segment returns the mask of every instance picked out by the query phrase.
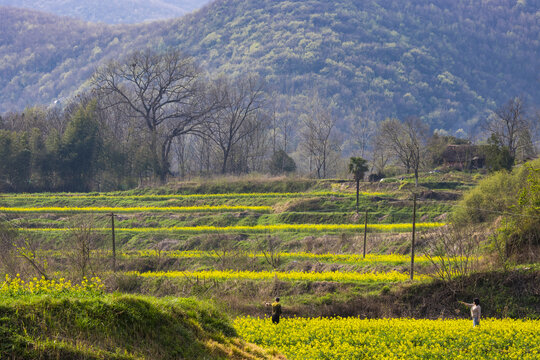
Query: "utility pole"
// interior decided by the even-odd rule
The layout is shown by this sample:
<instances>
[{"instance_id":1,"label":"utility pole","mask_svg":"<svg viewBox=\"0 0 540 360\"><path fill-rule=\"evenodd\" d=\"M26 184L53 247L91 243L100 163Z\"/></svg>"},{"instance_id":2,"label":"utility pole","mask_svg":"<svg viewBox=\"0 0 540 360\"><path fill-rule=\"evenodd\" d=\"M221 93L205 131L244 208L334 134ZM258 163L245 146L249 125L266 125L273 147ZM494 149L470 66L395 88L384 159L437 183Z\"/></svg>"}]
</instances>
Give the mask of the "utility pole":
<instances>
[{"instance_id":1,"label":"utility pole","mask_svg":"<svg viewBox=\"0 0 540 360\"><path fill-rule=\"evenodd\" d=\"M114 217L115 217L114 213L112 213L110 214L111 218L111 222L112 238L112 245L113 265L113 272L116 272L116 255L115 236L115 228Z\"/></svg>"},{"instance_id":2,"label":"utility pole","mask_svg":"<svg viewBox=\"0 0 540 360\"><path fill-rule=\"evenodd\" d=\"M365 219L364 236L363 253L363 257L365 260L366 255L366 251L367 233L367 228L368 216L368 212L366 209L365 215Z\"/></svg>"},{"instance_id":3,"label":"utility pole","mask_svg":"<svg viewBox=\"0 0 540 360\"><path fill-rule=\"evenodd\" d=\"M413 199L413 212L412 229L412 233L411 254L411 260L410 275L410 279L412 282L414 275L414 266L415 246L415 233L416 213L416 207L417 195L415 191Z\"/></svg>"}]
</instances>

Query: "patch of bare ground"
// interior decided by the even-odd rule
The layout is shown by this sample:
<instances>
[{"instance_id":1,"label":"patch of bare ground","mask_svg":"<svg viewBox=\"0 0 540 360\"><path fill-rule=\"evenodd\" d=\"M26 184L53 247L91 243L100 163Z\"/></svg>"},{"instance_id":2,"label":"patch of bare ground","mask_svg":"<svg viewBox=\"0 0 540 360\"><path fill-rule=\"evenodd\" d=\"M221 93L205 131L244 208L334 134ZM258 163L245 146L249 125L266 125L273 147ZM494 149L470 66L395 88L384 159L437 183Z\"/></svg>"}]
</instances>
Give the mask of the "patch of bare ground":
<instances>
[{"instance_id":1,"label":"patch of bare ground","mask_svg":"<svg viewBox=\"0 0 540 360\"><path fill-rule=\"evenodd\" d=\"M273 208L275 213L294 212L320 211L321 206L321 197L315 197L303 198L297 198L288 200L282 203L277 203ZM342 199L337 197L331 197L330 200L335 201Z\"/></svg>"}]
</instances>

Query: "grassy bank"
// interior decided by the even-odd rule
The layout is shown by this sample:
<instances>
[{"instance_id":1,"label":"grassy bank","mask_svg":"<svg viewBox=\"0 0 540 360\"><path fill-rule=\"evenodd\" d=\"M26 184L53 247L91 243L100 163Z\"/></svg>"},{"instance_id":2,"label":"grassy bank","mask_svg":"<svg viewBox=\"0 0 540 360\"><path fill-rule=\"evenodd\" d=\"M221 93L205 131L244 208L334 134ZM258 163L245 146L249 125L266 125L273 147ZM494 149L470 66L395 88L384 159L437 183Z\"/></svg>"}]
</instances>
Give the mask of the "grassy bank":
<instances>
[{"instance_id":1,"label":"grassy bank","mask_svg":"<svg viewBox=\"0 0 540 360\"><path fill-rule=\"evenodd\" d=\"M0 298L0 358L5 359L212 359L271 359L276 357L257 347L246 343L239 338L226 316L208 303L182 298L166 298L160 299L142 296L120 295L81 296L48 294L44 295L29 295L16 297L4 296Z\"/></svg>"}]
</instances>

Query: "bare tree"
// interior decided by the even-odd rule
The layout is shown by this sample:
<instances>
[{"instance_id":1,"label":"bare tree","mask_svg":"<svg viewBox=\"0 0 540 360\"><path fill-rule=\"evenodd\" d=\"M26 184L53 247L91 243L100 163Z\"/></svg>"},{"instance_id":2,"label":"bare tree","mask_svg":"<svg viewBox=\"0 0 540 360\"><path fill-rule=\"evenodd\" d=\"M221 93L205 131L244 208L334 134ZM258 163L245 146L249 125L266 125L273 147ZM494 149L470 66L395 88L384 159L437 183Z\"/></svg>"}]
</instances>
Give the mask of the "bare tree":
<instances>
[{"instance_id":1,"label":"bare tree","mask_svg":"<svg viewBox=\"0 0 540 360\"><path fill-rule=\"evenodd\" d=\"M462 285L461 279L476 270L478 266L477 260L478 252L480 248L481 237L482 232L477 233L472 226L466 226L449 225L438 230L432 235L432 239L424 249L424 254L435 268L435 276L450 286L452 283L458 286ZM460 290L451 286L451 290L454 291Z\"/></svg>"},{"instance_id":2,"label":"bare tree","mask_svg":"<svg viewBox=\"0 0 540 360\"><path fill-rule=\"evenodd\" d=\"M314 169L318 178L326 178L329 165L329 160L332 154L340 151L334 132L336 123L336 119L327 108L323 107L317 94L310 105L310 113L302 115L302 123L303 127L300 132L301 141L300 145L309 161L309 168L310 172Z\"/></svg>"},{"instance_id":3,"label":"bare tree","mask_svg":"<svg viewBox=\"0 0 540 360\"><path fill-rule=\"evenodd\" d=\"M413 169L415 178L415 184L418 185L418 173L422 162L428 135L428 128L419 118L413 117L409 117L403 123L395 119L388 119L382 122L379 127L378 135L382 145L389 149L394 156L398 159L405 168L408 174Z\"/></svg>"},{"instance_id":4,"label":"bare tree","mask_svg":"<svg viewBox=\"0 0 540 360\"><path fill-rule=\"evenodd\" d=\"M262 83L256 78L252 76L240 79L233 81L225 78L221 78L216 81L212 92L213 102L219 104L219 109L208 116L205 125L204 136L211 140L218 148L221 154L221 173L225 174L228 170L230 157L236 145L256 131L262 123L261 120L261 113L264 101Z\"/></svg>"},{"instance_id":5,"label":"bare tree","mask_svg":"<svg viewBox=\"0 0 540 360\"><path fill-rule=\"evenodd\" d=\"M246 136L239 144L235 152L235 153L246 159L242 162L245 164L245 168L237 169L244 172L249 172L253 171L258 172L263 172L266 168L268 161L270 149L270 140L268 128L268 125L271 119L264 115L257 118L254 118L250 121L256 121L259 123L254 126L255 130Z\"/></svg>"},{"instance_id":6,"label":"bare tree","mask_svg":"<svg viewBox=\"0 0 540 360\"><path fill-rule=\"evenodd\" d=\"M351 125L351 139L353 143L358 150L359 157L366 158L366 153L370 144L370 140L371 140L375 132L376 127L374 119L374 114L367 109L367 105L362 107L358 107L354 109L354 119Z\"/></svg>"},{"instance_id":7,"label":"bare tree","mask_svg":"<svg viewBox=\"0 0 540 360\"><path fill-rule=\"evenodd\" d=\"M283 96L280 98L278 98L278 105L279 113L276 114L277 137L276 146L274 152L278 151L280 149L287 153L288 153L290 147L294 140L296 123L291 108L292 107L289 96Z\"/></svg>"},{"instance_id":8,"label":"bare tree","mask_svg":"<svg viewBox=\"0 0 540 360\"><path fill-rule=\"evenodd\" d=\"M524 158L533 151L533 146L531 136L531 125L526 116L524 102L519 96L511 99L504 105L498 108L486 121L483 125L484 129L489 133L495 136L499 143L507 147L511 155L514 159L521 154Z\"/></svg>"},{"instance_id":9,"label":"bare tree","mask_svg":"<svg viewBox=\"0 0 540 360\"><path fill-rule=\"evenodd\" d=\"M259 249L262 253L266 262L275 270L281 263L281 259L280 252L282 245L281 240L277 237L271 236L267 236L260 241L258 245Z\"/></svg>"},{"instance_id":10,"label":"bare tree","mask_svg":"<svg viewBox=\"0 0 540 360\"><path fill-rule=\"evenodd\" d=\"M48 280L48 262L45 256L40 253L41 248L41 239L31 234L24 235L20 234L17 230L7 224L0 221L0 263L5 271L14 275L20 271L19 269L24 269L24 265L29 266L35 274Z\"/></svg>"},{"instance_id":11,"label":"bare tree","mask_svg":"<svg viewBox=\"0 0 540 360\"><path fill-rule=\"evenodd\" d=\"M384 174L385 169L390 161L391 155L389 149L385 146L385 142L379 131L377 131L371 140L372 151L371 166L371 172L375 172L376 174L380 175Z\"/></svg>"},{"instance_id":12,"label":"bare tree","mask_svg":"<svg viewBox=\"0 0 540 360\"><path fill-rule=\"evenodd\" d=\"M83 278L89 275L95 276L95 267L92 261L92 252L97 249L100 240L100 236L94 229L94 219L87 217L76 217L73 221L77 224L70 229L69 238L70 250L66 252L67 255L74 270L80 274L81 278Z\"/></svg>"},{"instance_id":13,"label":"bare tree","mask_svg":"<svg viewBox=\"0 0 540 360\"><path fill-rule=\"evenodd\" d=\"M112 61L97 70L93 77L93 86L103 96L108 107L115 107L120 111L129 110L125 117L135 117L143 122L150 135L151 141L150 148L154 165L154 174L164 181L169 172L169 155L173 141L176 137L195 131L201 120L212 108L211 104L207 104L203 94L204 88L200 72L194 64L192 59L184 56L178 50L169 50L163 53L158 53L148 49L143 51L136 51L131 54L122 62Z\"/></svg>"}]
</instances>

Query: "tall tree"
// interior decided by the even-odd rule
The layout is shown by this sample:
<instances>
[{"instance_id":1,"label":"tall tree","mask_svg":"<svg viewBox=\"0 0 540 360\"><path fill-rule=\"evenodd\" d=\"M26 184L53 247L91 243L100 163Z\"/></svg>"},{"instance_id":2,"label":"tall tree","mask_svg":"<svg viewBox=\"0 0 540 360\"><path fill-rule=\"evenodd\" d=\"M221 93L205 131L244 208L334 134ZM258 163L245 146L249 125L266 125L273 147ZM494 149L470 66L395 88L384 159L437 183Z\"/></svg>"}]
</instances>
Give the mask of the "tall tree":
<instances>
[{"instance_id":1,"label":"tall tree","mask_svg":"<svg viewBox=\"0 0 540 360\"><path fill-rule=\"evenodd\" d=\"M403 123L396 119L387 119L380 124L378 131L378 136L382 142L402 164L408 173L412 170L414 171L415 185L418 185L419 170L422 162L428 136L428 127L418 117L409 117Z\"/></svg>"},{"instance_id":2,"label":"tall tree","mask_svg":"<svg viewBox=\"0 0 540 360\"><path fill-rule=\"evenodd\" d=\"M332 154L338 152L340 149L334 134L336 122L336 118L332 114L328 108L323 106L319 98L316 94L309 105L309 113L302 116L302 128L300 132L300 145L308 158L310 172L314 169L318 178L326 178L329 165L329 160Z\"/></svg>"},{"instance_id":3,"label":"tall tree","mask_svg":"<svg viewBox=\"0 0 540 360\"><path fill-rule=\"evenodd\" d=\"M221 78L215 81L212 92L213 103L219 104L218 109L209 116L205 122L205 130L203 135L212 141L218 148L221 154L221 173L225 174L228 170L230 157L236 145L256 131L262 123L261 111L264 103L263 86L261 81L255 77L250 76L233 81L225 78Z\"/></svg>"},{"instance_id":4,"label":"tall tree","mask_svg":"<svg viewBox=\"0 0 540 360\"><path fill-rule=\"evenodd\" d=\"M194 64L192 59L185 56L177 50L170 50L160 53L148 49L141 51L135 51L122 61L112 61L97 70L93 78L93 83L97 91L106 96L107 105L122 110L128 110L127 117L135 117L141 120L150 134L150 149L153 159L154 173L163 183L170 171L169 155L173 141L176 137L196 131L201 121L211 108L205 101L200 72Z\"/></svg>"},{"instance_id":5,"label":"tall tree","mask_svg":"<svg viewBox=\"0 0 540 360\"><path fill-rule=\"evenodd\" d=\"M519 96L511 99L505 104L497 109L487 121L483 125L488 134L498 141L498 143L507 148L512 158L515 159L520 154L529 154L533 148L531 138L531 125L526 116L524 102Z\"/></svg>"},{"instance_id":6,"label":"tall tree","mask_svg":"<svg viewBox=\"0 0 540 360\"><path fill-rule=\"evenodd\" d=\"M98 169L98 157L102 143L102 139L99 133L99 126L95 118L96 101L94 101L78 110L68 124L66 130L63 135L58 151L58 172L64 182L65 190L76 191L89 191L94 176Z\"/></svg>"},{"instance_id":7,"label":"tall tree","mask_svg":"<svg viewBox=\"0 0 540 360\"><path fill-rule=\"evenodd\" d=\"M348 167L349 173L353 174L354 179L356 184L356 211L358 214L359 208L359 186L360 182L364 177L366 171L368 171L367 160L360 157L351 157Z\"/></svg>"},{"instance_id":8,"label":"tall tree","mask_svg":"<svg viewBox=\"0 0 540 360\"><path fill-rule=\"evenodd\" d=\"M0 130L0 191L16 191L27 190L29 183L29 179L31 172L31 153L28 140L28 134L25 132L20 132Z\"/></svg>"}]
</instances>

